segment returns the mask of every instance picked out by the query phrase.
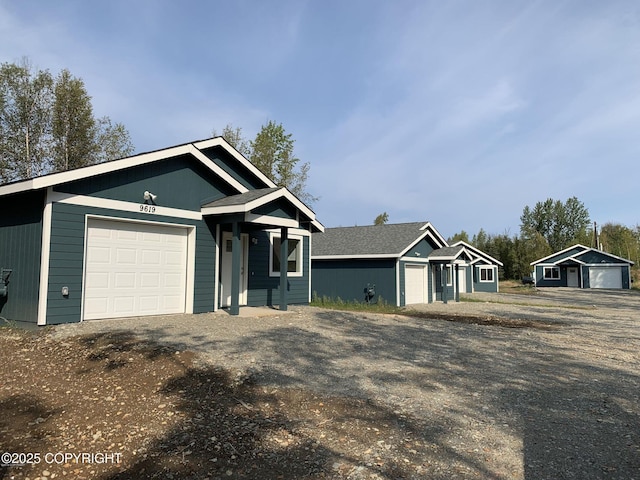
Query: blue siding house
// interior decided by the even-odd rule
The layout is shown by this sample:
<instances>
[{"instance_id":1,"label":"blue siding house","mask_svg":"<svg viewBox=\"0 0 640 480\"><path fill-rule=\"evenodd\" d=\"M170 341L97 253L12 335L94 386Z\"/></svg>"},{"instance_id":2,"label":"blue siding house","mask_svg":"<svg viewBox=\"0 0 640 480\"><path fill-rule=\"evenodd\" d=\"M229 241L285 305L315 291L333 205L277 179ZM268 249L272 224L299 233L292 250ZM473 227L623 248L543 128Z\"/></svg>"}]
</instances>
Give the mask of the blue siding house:
<instances>
[{"instance_id":1,"label":"blue siding house","mask_svg":"<svg viewBox=\"0 0 640 480\"><path fill-rule=\"evenodd\" d=\"M380 299L397 306L453 300L459 300L460 293L471 293L475 291L498 291L497 268L501 263L472 246L462 242L449 246L444 238L430 223L417 222L374 226L328 228L321 234L313 234L312 267L312 290L317 297L340 298L346 301L374 302Z\"/></svg>"},{"instance_id":2,"label":"blue siding house","mask_svg":"<svg viewBox=\"0 0 640 480\"><path fill-rule=\"evenodd\" d=\"M577 244L561 251L535 261L530 264L534 267L533 276L535 285L539 287L565 287L586 288L631 289L631 267L635 262L596 249Z\"/></svg>"},{"instance_id":3,"label":"blue siding house","mask_svg":"<svg viewBox=\"0 0 640 480\"><path fill-rule=\"evenodd\" d=\"M237 314L241 305L278 305L284 310L288 304L304 304L310 301L310 271L311 233L324 231L312 210L285 188L279 188L220 136L113 161L0 186L0 317L40 325L76 322L90 319L205 312L227 307L232 314Z\"/></svg>"}]
</instances>

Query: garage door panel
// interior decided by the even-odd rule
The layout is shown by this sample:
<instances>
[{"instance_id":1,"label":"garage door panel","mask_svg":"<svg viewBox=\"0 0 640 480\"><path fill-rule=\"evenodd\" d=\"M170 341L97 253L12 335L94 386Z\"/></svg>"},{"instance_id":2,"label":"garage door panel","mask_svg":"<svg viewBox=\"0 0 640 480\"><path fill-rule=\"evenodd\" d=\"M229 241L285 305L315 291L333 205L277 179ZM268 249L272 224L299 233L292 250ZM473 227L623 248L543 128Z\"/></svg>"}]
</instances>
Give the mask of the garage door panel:
<instances>
[{"instance_id":1,"label":"garage door panel","mask_svg":"<svg viewBox=\"0 0 640 480\"><path fill-rule=\"evenodd\" d=\"M162 253L160 250L150 250L146 249L141 252L142 254L141 261L142 265L161 265Z\"/></svg>"},{"instance_id":2,"label":"garage door panel","mask_svg":"<svg viewBox=\"0 0 640 480\"><path fill-rule=\"evenodd\" d=\"M130 273L116 273L114 276L114 288L135 288L136 278L136 274L132 272Z\"/></svg>"},{"instance_id":3,"label":"garage door panel","mask_svg":"<svg viewBox=\"0 0 640 480\"><path fill-rule=\"evenodd\" d=\"M185 306L187 243L187 229L153 224L140 224L90 219L88 227L87 254L85 278L84 318L89 319L185 312Z\"/></svg>"},{"instance_id":4,"label":"garage door panel","mask_svg":"<svg viewBox=\"0 0 640 480\"><path fill-rule=\"evenodd\" d=\"M615 288L617 289L622 288L622 272L620 267L590 267L589 271L590 287L593 288Z\"/></svg>"},{"instance_id":5,"label":"garage door panel","mask_svg":"<svg viewBox=\"0 0 640 480\"><path fill-rule=\"evenodd\" d=\"M425 272L426 267L418 265L405 265L405 304L410 304L425 303Z\"/></svg>"}]
</instances>

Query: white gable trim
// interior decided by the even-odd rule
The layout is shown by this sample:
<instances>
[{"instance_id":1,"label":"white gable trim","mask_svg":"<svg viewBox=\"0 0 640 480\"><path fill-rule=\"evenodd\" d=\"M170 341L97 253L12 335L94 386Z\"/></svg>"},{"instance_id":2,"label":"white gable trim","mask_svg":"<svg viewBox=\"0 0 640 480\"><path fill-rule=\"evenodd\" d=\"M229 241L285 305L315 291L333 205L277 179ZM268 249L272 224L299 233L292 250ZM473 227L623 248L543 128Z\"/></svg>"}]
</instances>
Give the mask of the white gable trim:
<instances>
[{"instance_id":1,"label":"white gable trim","mask_svg":"<svg viewBox=\"0 0 640 480\"><path fill-rule=\"evenodd\" d=\"M453 244L452 246L462 245L466 249L468 253L471 252L491 263L494 263L500 266L503 266L503 263L491 256L464 241L460 240Z\"/></svg>"},{"instance_id":2,"label":"white gable trim","mask_svg":"<svg viewBox=\"0 0 640 480\"><path fill-rule=\"evenodd\" d=\"M189 145L189 153L190 153L213 172L233 187L240 193L244 193L248 191L248 188L247 188L235 179L211 160L193 145Z\"/></svg>"},{"instance_id":3,"label":"white gable trim","mask_svg":"<svg viewBox=\"0 0 640 480\"><path fill-rule=\"evenodd\" d=\"M574 255L578 255L583 253L589 249L589 248L584 246L584 245L579 244L575 244L562 250L537 260L530 263L530 265L532 265L540 263L553 257L566 252L575 248L581 248L584 250L581 252L579 252Z\"/></svg>"},{"instance_id":4,"label":"white gable trim","mask_svg":"<svg viewBox=\"0 0 640 480\"><path fill-rule=\"evenodd\" d=\"M191 154L211 171L217 175L240 193L248 192L248 189L208 158L191 143L177 146L102 163L76 169L51 174L2 186L0 186L0 196L32 190L36 190L112 172L186 154ZM219 145L232 149L225 141ZM269 186L275 186L272 182L268 181Z\"/></svg>"},{"instance_id":5,"label":"white gable trim","mask_svg":"<svg viewBox=\"0 0 640 480\"><path fill-rule=\"evenodd\" d=\"M278 186L251 162L247 159L222 137L216 137L211 139L200 141L193 144L197 149L212 148L210 147L221 146L227 150L234 158L249 170L261 180L269 187L275 188Z\"/></svg>"},{"instance_id":6,"label":"white gable trim","mask_svg":"<svg viewBox=\"0 0 640 480\"><path fill-rule=\"evenodd\" d=\"M440 249L447 246L446 242L434 228L435 234L430 230L428 230L403 250L399 254L399 256L405 256L407 253L409 251L425 238L428 237L432 239L436 245L440 245ZM421 230L425 230L426 226L421 228Z\"/></svg>"}]
</instances>

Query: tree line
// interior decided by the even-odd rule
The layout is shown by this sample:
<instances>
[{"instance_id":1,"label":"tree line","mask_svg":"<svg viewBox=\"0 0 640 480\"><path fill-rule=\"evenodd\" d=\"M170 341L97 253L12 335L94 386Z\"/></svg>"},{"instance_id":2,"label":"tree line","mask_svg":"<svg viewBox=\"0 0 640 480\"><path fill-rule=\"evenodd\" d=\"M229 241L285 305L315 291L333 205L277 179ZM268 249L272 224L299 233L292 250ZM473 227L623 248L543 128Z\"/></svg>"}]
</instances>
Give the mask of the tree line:
<instances>
[{"instance_id":1,"label":"tree line","mask_svg":"<svg viewBox=\"0 0 640 480\"><path fill-rule=\"evenodd\" d=\"M48 70L34 69L25 57L20 63L0 63L0 184L27 179L54 172L58 172L124 157L133 153L133 146L127 129L120 123L115 123L107 116L96 118L93 113L92 103L83 81L65 69L55 75Z\"/></svg>"},{"instance_id":2,"label":"tree line","mask_svg":"<svg viewBox=\"0 0 640 480\"><path fill-rule=\"evenodd\" d=\"M520 219L520 231L518 235L502 234L489 234L481 228L478 233L469 238L469 234L463 230L448 239L449 243L462 240L476 247L502 262L504 266L501 273L504 279L520 279L531 274L531 262L578 243L596 248L600 248L604 251L634 261L636 268L640 263L640 225L632 227L610 222L597 226L591 223L588 210L575 196L564 201L549 199L539 202L532 208L525 206Z\"/></svg>"}]
</instances>

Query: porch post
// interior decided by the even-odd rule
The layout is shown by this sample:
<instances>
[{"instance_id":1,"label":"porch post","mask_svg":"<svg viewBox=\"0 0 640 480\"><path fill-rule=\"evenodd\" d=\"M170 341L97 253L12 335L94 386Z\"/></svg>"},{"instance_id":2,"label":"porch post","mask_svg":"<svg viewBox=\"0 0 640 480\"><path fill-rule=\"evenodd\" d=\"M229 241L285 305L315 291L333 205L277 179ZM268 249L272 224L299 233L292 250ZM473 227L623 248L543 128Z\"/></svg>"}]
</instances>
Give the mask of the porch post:
<instances>
[{"instance_id":1,"label":"porch post","mask_svg":"<svg viewBox=\"0 0 640 480\"><path fill-rule=\"evenodd\" d=\"M232 249L231 294L231 298L230 315L239 315L240 278L241 260L241 239L240 226L239 222L235 221L232 224Z\"/></svg>"},{"instance_id":2,"label":"porch post","mask_svg":"<svg viewBox=\"0 0 640 480\"><path fill-rule=\"evenodd\" d=\"M448 281L447 274L448 272L446 264L441 264L442 271L441 280L442 285L443 289L442 294L443 303L447 305L448 287L447 288Z\"/></svg>"},{"instance_id":3,"label":"porch post","mask_svg":"<svg viewBox=\"0 0 640 480\"><path fill-rule=\"evenodd\" d=\"M281 236L280 259L280 297L279 308L282 312L287 310L287 286L288 256L288 227L281 227Z\"/></svg>"},{"instance_id":4,"label":"porch post","mask_svg":"<svg viewBox=\"0 0 640 480\"><path fill-rule=\"evenodd\" d=\"M455 301L458 302L460 301L459 280L459 264L455 263Z\"/></svg>"}]
</instances>

